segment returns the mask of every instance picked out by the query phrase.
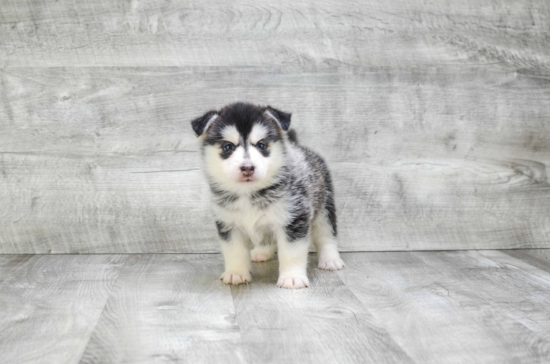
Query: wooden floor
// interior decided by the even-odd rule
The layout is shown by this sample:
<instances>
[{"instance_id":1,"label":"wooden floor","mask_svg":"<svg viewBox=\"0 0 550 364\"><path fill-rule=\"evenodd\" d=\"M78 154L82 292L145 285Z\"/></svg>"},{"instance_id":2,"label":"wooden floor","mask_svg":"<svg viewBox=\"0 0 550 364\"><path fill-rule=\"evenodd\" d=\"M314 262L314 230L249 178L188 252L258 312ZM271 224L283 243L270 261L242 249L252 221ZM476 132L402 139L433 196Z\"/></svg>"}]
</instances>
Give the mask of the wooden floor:
<instances>
[{"instance_id":1,"label":"wooden floor","mask_svg":"<svg viewBox=\"0 0 550 364\"><path fill-rule=\"evenodd\" d=\"M327 273L315 268L316 255L310 255L310 288L296 292L276 288L277 262L253 263L253 284L229 287L217 280L224 264L219 254L69 255L0 255L0 355L3 363L283 363L474 363L550 363L550 262L546 251L485 251L345 253L346 270Z\"/></svg>"}]
</instances>

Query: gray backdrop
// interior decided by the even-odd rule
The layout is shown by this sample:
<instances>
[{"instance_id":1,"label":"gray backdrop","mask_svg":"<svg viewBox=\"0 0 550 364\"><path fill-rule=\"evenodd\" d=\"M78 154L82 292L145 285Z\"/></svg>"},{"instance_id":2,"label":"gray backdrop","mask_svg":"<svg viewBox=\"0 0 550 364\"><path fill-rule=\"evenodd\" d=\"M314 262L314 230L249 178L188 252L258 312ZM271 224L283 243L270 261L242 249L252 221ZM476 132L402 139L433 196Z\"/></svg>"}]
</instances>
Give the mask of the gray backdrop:
<instances>
[{"instance_id":1,"label":"gray backdrop","mask_svg":"<svg viewBox=\"0 0 550 364\"><path fill-rule=\"evenodd\" d=\"M550 3L545 0L466 0L260 1L256 0L128 1L20 0L0 2L0 253L207 252L219 250L209 206L208 190L199 168L198 145L188 122L206 111L240 99L270 105L293 113L293 124L302 143L320 152L328 161L335 179L342 251L550 247L550 187L546 172L550 159Z\"/></svg>"}]
</instances>

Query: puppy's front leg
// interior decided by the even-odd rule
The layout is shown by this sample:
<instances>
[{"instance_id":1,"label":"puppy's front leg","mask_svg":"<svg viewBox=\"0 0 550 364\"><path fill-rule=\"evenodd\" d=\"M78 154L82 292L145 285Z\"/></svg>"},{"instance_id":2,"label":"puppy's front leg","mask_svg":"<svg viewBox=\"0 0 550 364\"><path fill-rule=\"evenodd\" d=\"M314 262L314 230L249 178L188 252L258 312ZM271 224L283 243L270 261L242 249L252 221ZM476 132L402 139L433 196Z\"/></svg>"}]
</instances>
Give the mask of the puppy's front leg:
<instances>
[{"instance_id":1,"label":"puppy's front leg","mask_svg":"<svg viewBox=\"0 0 550 364\"><path fill-rule=\"evenodd\" d=\"M237 229L232 229L218 220L216 223L221 240L221 249L224 257L225 265L225 270L220 278L224 283L237 285L239 284L251 282L251 272L250 249L248 245L246 237Z\"/></svg>"},{"instance_id":2,"label":"puppy's front leg","mask_svg":"<svg viewBox=\"0 0 550 364\"><path fill-rule=\"evenodd\" d=\"M293 241L289 241L288 237L283 234L278 240L279 275L279 278L277 284L280 287L290 289L297 289L307 287L309 286L309 281L306 273L309 243L309 236Z\"/></svg>"}]
</instances>

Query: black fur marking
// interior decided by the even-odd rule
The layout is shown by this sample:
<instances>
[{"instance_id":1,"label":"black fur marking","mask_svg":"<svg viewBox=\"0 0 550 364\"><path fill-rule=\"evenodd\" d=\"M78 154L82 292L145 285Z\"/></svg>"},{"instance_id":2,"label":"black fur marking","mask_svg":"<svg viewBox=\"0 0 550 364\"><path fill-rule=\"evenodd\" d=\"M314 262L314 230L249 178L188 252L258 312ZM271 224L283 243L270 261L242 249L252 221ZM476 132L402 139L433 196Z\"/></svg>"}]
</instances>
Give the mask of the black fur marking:
<instances>
[{"instance_id":1,"label":"black fur marking","mask_svg":"<svg viewBox=\"0 0 550 364\"><path fill-rule=\"evenodd\" d=\"M220 221L216 221L216 225L218 233L218 234L222 240L227 241L229 241L231 237L231 228L228 228L224 223Z\"/></svg>"},{"instance_id":2,"label":"black fur marking","mask_svg":"<svg viewBox=\"0 0 550 364\"><path fill-rule=\"evenodd\" d=\"M252 204L262 209L266 208L266 207L275 202L284 196L285 192L285 187L288 185L282 181L280 181L272 185L261 190L257 191L251 195L251 200Z\"/></svg>"},{"instance_id":3,"label":"black fur marking","mask_svg":"<svg viewBox=\"0 0 550 364\"><path fill-rule=\"evenodd\" d=\"M331 226L331 231L334 237L338 236L337 235L337 224L336 209L334 201L334 197L332 193L332 191L330 191L330 192L327 196L325 206L326 213L330 224Z\"/></svg>"},{"instance_id":4,"label":"black fur marking","mask_svg":"<svg viewBox=\"0 0 550 364\"><path fill-rule=\"evenodd\" d=\"M289 224L285 227L285 231L287 238L289 242L293 242L297 240L305 238L308 234L310 222L310 215L307 210L303 210L294 216Z\"/></svg>"},{"instance_id":5,"label":"black fur marking","mask_svg":"<svg viewBox=\"0 0 550 364\"><path fill-rule=\"evenodd\" d=\"M266 149L262 150L256 146L255 146L260 153L265 157L269 157L270 153L269 149L269 145L264 138L263 140L262 138L262 142L267 145Z\"/></svg>"},{"instance_id":6,"label":"black fur marking","mask_svg":"<svg viewBox=\"0 0 550 364\"><path fill-rule=\"evenodd\" d=\"M291 221L285 227L285 231L289 242L293 242L297 240L305 238L308 234L311 220L311 213L307 201L309 200L308 195L308 191L301 180L297 180L296 176L290 175L290 185L288 190L294 201L294 205L292 207L290 212L292 217Z\"/></svg>"},{"instance_id":7,"label":"black fur marking","mask_svg":"<svg viewBox=\"0 0 550 364\"><path fill-rule=\"evenodd\" d=\"M291 115L292 114L281 111L270 106L268 106L267 109L271 114L276 117L278 121L280 126L284 131L288 131L290 126L291 120Z\"/></svg>"},{"instance_id":8,"label":"black fur marking","mask_svg":"<svg viewBox=\"0 0 550 364\"><path fill-rule=\"evenodd\" d=\"M204 132L204 130L208 121L216 114L216 111L212 110L200 117L195 119L191 122L192 126L193 129L197 136L201 136Z\"/></svg>"},{"instance_id":9,"label":"black fur marking","mask_svg":"<svg viewBox=\"0 0 550 364\"><path fill-rule=\"evenodd\" d=\"M294 142L292 143L298 144L298 141L296 131L293 129L292 129L287 132L287 133L289 141Z\"/></svg>"},{"instance_id":10,"label":"black fur marking","mask_svg":"<svg viewBox=\"0 0 550 364\"><path fill-rule=\"evenodd\" d=\"M222 159L226 159L230 157L236 149L238 146L237 144L234 149L227 152L223 150L223 145L225 145L226 144L222 142L218 142L220 145L221 153L220 151L220 156Z\"/></svg>"},{"instance_id":11,"label":"black fur marking","mask_svg":"<svg viewBox=\"0 0 550 364\"><path fill-rule=\"evenodd\" d=\"M338 236L337 235L337 219L335 201L334 196L334 192L331 175L326 164L322 158L318 157L320 162L323 166L322 171L325 181L325 187L326 191L324 208L328 219L331 226L331 231L334 237Z\"/></svg>"},{"instance_id":12,"label":"black fur marking","mask_svg":"<svg viewBox=\"0 0 550 364\"><path fill-rule=\"evenodd\" d=\"M226 127L230 125L234 125L241 136L242 140L246 140L255 124L260 124L266 127L268 135L263 140L267 142L275 142L280 140L282 136L272 117L265 115L265 111L268 110L277 118L283 130L287 130L290 123L290 114L268 107L262 107L247 103L235 103L226 106L218 112L218 117L207 130L206 137L204 143L210 145L215 145L223 142L223 132ZM215 114L215 111L212 111L197 119L192 122L195 131L199 136L197 129L202 132L209 118Z\"/></svg>"},{"instance_id":13,"label":"black fur marking","mask_svg":"<svg viewBox=\"0 0 550 364\"><path fill-rule=\"evenodd\" d=\"M224 207L231 204L235 202L239 199L239 196L236 194L218 189L217 187L211 184L210 188L214 196L215 202L220 206Z\"/></svg>"}]
</instances>

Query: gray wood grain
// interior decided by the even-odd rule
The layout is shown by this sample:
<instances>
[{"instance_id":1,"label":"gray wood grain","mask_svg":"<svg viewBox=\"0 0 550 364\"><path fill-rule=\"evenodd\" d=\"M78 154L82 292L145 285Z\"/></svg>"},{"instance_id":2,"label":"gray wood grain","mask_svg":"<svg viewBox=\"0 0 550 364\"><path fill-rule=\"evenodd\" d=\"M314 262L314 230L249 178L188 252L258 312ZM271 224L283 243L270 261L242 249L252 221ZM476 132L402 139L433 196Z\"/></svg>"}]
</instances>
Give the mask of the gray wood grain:
<instances>
[{"instance_id":1,"label":"gray wood grain","mask_svg":"<svg viewBox=\"0 0 550 364\"><path fill-rule=\"evenodd\" d=\"M2 255L0 259L0 355L2 363L76 363L82 354L108 297L108 293L114 284L127 256L113 255L62 256Z\"/></svg>"},{"instance_id":2,"label":"gray wood grain","mask_svg":"<svg viewBox=\"0 0 550 364\"><path fill-rule=\"evenodd\" d=\"M510 342L509 347L510 357L524 358L526 362L544 363L550 361L550 353L547 349L550 345L550 310L550 281L548 277L548 273L531 266L526 270L524 262L497 251L483 251L460 254L456 252L447 252L435 254L425 253L418 253L422 260L436 269L447 267L446 272L451 272L456 277L444 287L457 291L456 299L464 306L471 304L480 307L480 320L485 320L488 326L493 326L499 330L514 333L515 341ZM472 292L473 285L477 286L476 291ZM514 319L515 323L509 321L508 318ZM490 306L490 310L485 309Z\"/></svg>"},{"instance_id":3,"label":"gray wood grain","mask_svg":"<svg viewBox=\"0 0 550 364\"><path fill-rule=\"evenodd\" d=\"M549 342L550 312L548 302L550 298L550 282L539 278L534 270L517 270L495 262L476 252L413 252L395 253L343 253L346 269L337 273L346 285L373 314L380 323L413 360L420 363L457 363L464 362L487 363L543 363L549 360L548 346ZM491 251L495 256L502 253Z\"/></svg>"},{"instance_id":4,"label":"gray wood grain","mask_svg":"<svg viewBox=\"0 0 550 364\"><path fill-rule=\"evenodd\" d=\"M223 270L223 258L219 255L132 255L128 260L110 296L82 358L81 363L159 363L163 362L240 363L243 359L239 328L236 322L234 307L229 286L224 285L218 278Z\"/></svg>"},{"instance_id":5,"label":"gray wood grain","mask_svg":"<svg viewBox=\"0 0 550 364\"><path fill-rule=\"evenodd\" d=\"M347 269L337 272L324 272L315 267L316 255L310 255L310 288L298 292L276 288L277 265L275 261L252 264L253 283L247 285L231 287L221 284L218 278L223 266L220 254L114 255L0 255L0 356L5 363L159 363L169 362L232 363L282 362L289 363L347 362L486 363L547 363L550 359L550 272L540 268L526 256L511 256L509 251L484 250L447 252L397 252L343 253Z\"/></svg>"},{"instance_id":6,"label":"gray wood grain","mask_svg":"<svg viewBox=\"0 0 550 364\"><path fill-rule=\"evenodd\" d=\"M308 274L310 281L310 288L301 290L286 290L278 288L275 284L278 276L278 266L276 261L261 263L254 263L252 271L254 282L248 285L235 286L231 288L234 299L237 322L239 326L247 362L252 363L308 363L331 362L354 363L411 363L411 359L395 341L393 337L375 319L368 308L362 305L359 301L339 278L335 272L323 271L317 268L317 257L310 254Z\"/></svg>"},{"instance_id":7,"label":"gray wood grain","mask_svg":"<svg viewBox=\"0 0 550 364\"><path fill-rule=\"evenodd\" d=\"M546 0L523 1L491 0L447 2L443 0L355 1L253 1L190 0L182 3L165 0L101 1L18 1L0 2L0 253L95 253L218 252L216 234L209 211L208 192L199 170L196 141L187 122L205 111L239 99L270 105L292 112L300 141L324 154L335 176L342 251L538 248L550 248L550 198L547 168L550 162L549 80L550 76L550 6Z\"/></svg>"},{"instance_id":8,"label":"gray wood grain","mask_svg":"<svg viewBox=\"0 0 550 364\"><path fill-rule=\"evenodd\" d=\"M506 250L502 252L520 260L522 260L546 272L550 272L550 249L520 249L516 250Z\"/></svg>"},{"instance_id":9,"label":"gray wood grain","mask_svg":"<svg viewBox=\"0 0 550 364\"><path fill-rule=\"evenodd\" d=\"M204 110L240 99L272 104L293 112L295 128L302 143L319 151L327 160L334 176L340 225L341 250L388 250L510 248L550 247L550 187L547 177L547 166L550 162L550 125L545 107L550 97L550 90L543 81L528 74L494 68L457 66L440 69L408 70L374 70L343 67L323 71L256 69L108 68L13 68L0 71L5 87L0 89L5 107L0 109L0 185L0 252L11 253L218 252L217 238L208 204L208 191L200 170L197 143L188 122Z\"/></svg>"},{"instance_id":10,"label":"gray wood grain","mask_svg":"<svg viewBox=\"0 0 550 364\"><path fill-rule=\"evenodd\" d=\"M328 67L339 65L401 67L462 64L504 64L520 69L547 68L550 54L549 40L545 33L550 26L550 7L545 0L529 1L485 0L475 1L439 1L404 0L385 2L373 0L347 2L310 0L297 2L289 0L262 2L251 0L232 2L217 0L194 0L183 3L166 0L128 1L45 1L24 0L2 2L0 10L0 66L189 66L285 66Z\"/></svg>"}]
</instances>

